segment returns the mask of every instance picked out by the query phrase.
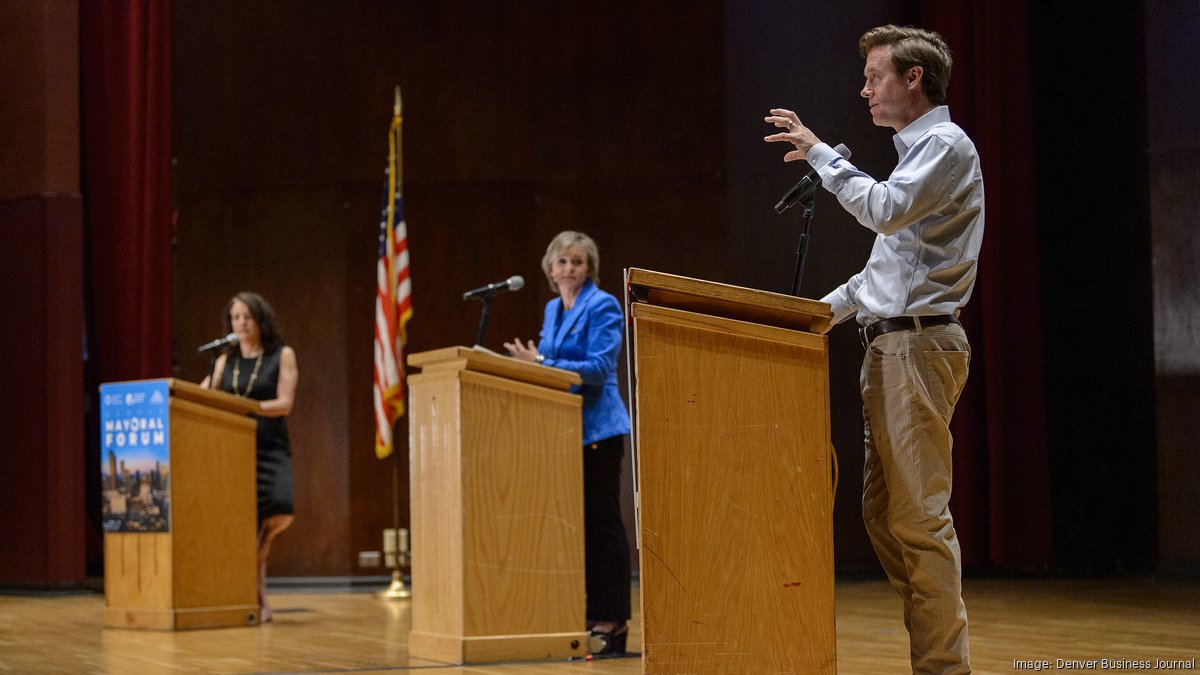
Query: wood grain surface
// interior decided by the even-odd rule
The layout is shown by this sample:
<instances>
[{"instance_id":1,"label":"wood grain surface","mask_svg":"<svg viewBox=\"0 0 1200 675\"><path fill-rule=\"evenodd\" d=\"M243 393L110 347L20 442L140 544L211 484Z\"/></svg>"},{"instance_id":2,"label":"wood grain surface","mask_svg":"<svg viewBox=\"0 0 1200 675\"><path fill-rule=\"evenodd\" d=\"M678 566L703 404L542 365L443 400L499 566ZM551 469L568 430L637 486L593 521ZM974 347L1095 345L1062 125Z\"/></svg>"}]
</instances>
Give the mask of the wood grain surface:
<instances>
[{"instance_id":1,"label":"wood grain surface","mask_svg":"<svg viewBox=\"0 0 1200 675\"><path fill-rule=\"evenodd\" d=\"M515 662L458 667L410 658L407 640L411 624L411 600L381 600L368 593L305 593L272 591L274 620L261 626L183 631L148 631L103 627L104 597L99 593L50 597L0 595L0 673L389 673L423 671L445 675L623 675L643 672L640 658L537 663ZM963 586L970 619L972 657L975 674L1014 673L1016 660L1049 660L1054 673L1097 672L1080 668L1055 668L1057 659L1193 661L1191 666L1173 672L1200 672L1200 583L1181 584L1122 579L1087 580L991 579L968 578ZM836 586L838 665L840 675L876 675L908 672L906 636L898 598L883 580L841 581ZM638 589L635 584L629 649L642 650ZM1129 668L1099 672L1140 672Z\"/></svg>"}]
</instances>

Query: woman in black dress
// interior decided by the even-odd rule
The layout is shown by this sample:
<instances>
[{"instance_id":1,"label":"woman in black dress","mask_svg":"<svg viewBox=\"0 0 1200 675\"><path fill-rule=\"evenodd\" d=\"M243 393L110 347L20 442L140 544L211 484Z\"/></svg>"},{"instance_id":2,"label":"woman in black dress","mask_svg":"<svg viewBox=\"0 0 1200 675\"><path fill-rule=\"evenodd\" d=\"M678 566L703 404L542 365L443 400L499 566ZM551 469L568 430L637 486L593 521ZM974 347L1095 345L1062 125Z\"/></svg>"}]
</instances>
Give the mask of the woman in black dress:
<instances>
[{"instance_id":1,"label":"woman in black dress","mask_svg":"<svg viewBox=\"0 0 1200 675\"><path fill-rule=\"evenodd\" d=\"M293 480L290 445L285 418L292 408L298 380L295 350L284 344L276 328L273 309L260 295L241 291L227 303L223 318L225 330L237 334L237 342L228 346L215 362L213 372L218 375L214 384L207 377L201 385L260 401L257 416L257 485L258 513L257 574L261 622L271 621L271 614L266 595L266 567L271 544L277 535L291 525L293 518Z\"/></svg>"}]
</instances>

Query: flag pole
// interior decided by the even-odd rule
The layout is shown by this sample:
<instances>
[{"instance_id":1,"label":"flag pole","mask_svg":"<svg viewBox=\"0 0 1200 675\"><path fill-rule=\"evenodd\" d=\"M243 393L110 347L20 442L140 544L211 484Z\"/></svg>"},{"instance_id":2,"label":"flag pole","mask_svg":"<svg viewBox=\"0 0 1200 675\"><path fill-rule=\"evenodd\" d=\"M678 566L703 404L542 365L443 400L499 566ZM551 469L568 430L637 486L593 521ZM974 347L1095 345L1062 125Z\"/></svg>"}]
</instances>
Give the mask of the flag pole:
<instances>
[{"instance_id":1,"label":"flag pole","mask_svg":"<svg viewBox=\"0 0 1200 675\"><path fill-rule=\"evenodd\" d=\"M399 481L400 477L398 453L393 451L392 481L393 527L383 531L383 546L386 564L392 569L391 582L387 588L376 595L380 598L390 600L412 598L412 591L410 585L404 581L401 569L409 564L409 531L400 527ZM402 116L402 102L400 85L395 86L393 113L393 123ZM397 174L394 178L398 188L400 178ZM396 168L398 174L400 161L397 157ZM405 364L399 364L399 368L403 369Z\"/></svg>"}]
</instances>

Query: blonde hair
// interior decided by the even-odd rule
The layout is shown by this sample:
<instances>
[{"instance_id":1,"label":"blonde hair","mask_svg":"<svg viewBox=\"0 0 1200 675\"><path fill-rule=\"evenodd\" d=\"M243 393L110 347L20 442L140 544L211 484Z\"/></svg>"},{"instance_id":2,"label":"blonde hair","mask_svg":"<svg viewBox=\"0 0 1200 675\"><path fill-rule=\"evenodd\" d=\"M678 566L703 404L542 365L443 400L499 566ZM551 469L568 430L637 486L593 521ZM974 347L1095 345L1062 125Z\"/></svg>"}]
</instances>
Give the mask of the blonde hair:
<instances>
[{"instance_id":1,"label":"blonde hair","mask_svg":"<svg viewBox=\"0 0 1200 675\"><path fill-rule=\"evenodd\" d=\"M573 231L563 231L554 237L549 244L542 259L542 267L552 290L557 292L558 288L551 274L551 267L554 259L564 250L574 247L581 249L586 255L588 263L588 276L595 284L599 286L599 255L597 245L588 235Z\"/></svg>"}]
</instances>

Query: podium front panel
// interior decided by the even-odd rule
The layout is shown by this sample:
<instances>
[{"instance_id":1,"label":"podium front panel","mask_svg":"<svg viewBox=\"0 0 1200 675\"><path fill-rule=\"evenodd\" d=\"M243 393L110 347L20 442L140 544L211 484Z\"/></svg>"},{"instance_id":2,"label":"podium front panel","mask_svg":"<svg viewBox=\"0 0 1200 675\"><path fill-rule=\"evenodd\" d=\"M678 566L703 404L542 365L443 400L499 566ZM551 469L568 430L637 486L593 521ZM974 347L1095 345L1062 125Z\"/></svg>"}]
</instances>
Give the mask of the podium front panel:
<instances>
[{"instance_id":1,"label":"podium front panel","mask_svg":"<svg viewBox=\"0 0 1200 675\"><path fill-rule=\"evenodd\" d=\"M256 540L255 421L244 412L258 406L219 392L192 393L196 386L169 380L114 384L110 391L124 391L122 384L138 385L127 389L134 391L150 383L155 391L171 391L165 407L170 421L162 425L168 450L165 460L146 467L120 463L115 453L110 453L110 467L103 477L106 500L142 509L143 516L125 521L143 528L154 522L155 509L169 504L169 531L110 531L105 533L105 626L168 630L255 625L258 621ZM169 499L158 498L159 491L169 489ZM148 422L141 425L153 432L159 426Z\"/></svg>"},{"instance_id":2,"label":"podium front panel","mask_svg":"<svg viewBox=\"0 0 1200 675\"><path fill-rule=\"evenodd\" d=\"M409 643L411 656L452 663L475 663L502 660L564 658L586 654L583 536L581 411L579 396L482 372L434 368L410 378L410 457L413 595L413 620Z\"/></svg>"},{"instance_id":3,"label":"podium front panel","mask_svg":"<svg viewBox=\"0 0 1200 675\"><path fill-rule=\"evenodd\" d=\"M633 325L644 667L646 673L833 673L836 669L833 574L832 501L826 338L818 335L649 305L632 305Z\"/></svg>"}]
</instances>

